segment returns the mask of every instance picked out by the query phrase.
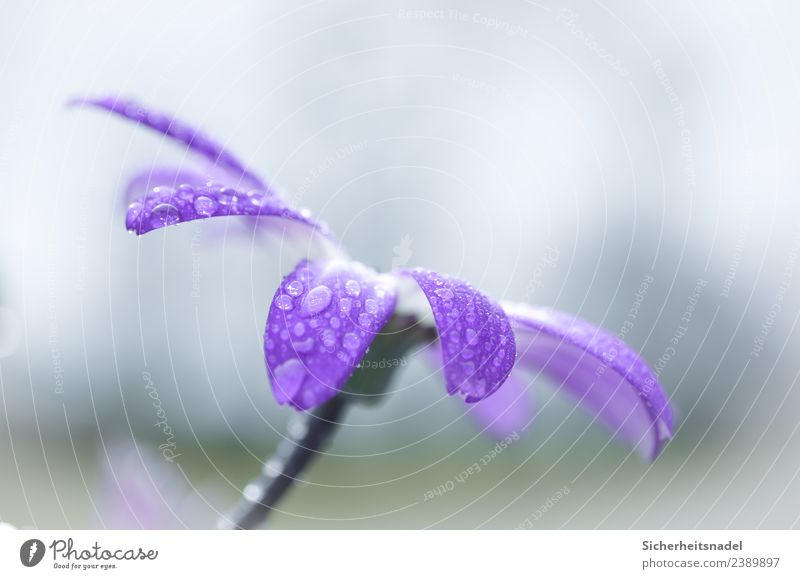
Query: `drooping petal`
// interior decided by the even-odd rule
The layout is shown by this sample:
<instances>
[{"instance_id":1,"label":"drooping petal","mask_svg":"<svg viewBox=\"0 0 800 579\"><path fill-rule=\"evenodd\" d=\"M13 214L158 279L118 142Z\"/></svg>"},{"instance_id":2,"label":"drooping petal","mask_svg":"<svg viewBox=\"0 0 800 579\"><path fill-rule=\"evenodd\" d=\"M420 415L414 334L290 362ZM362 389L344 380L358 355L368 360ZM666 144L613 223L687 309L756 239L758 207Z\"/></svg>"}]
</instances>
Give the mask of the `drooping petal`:
<instances>
[{"instance_id":1,"label":"drooping petal","mask_svg":"<svg viewBox=\"0 0 800 579\"><path fill-rule=\"evenodd\" d=\"M503 304L515 330L522 366L541 371L555 381L585 409L613 432L633 446L645 459L654 459L674 432L672 412L666 395L655 374L635 351L615 336L585 321L557 311L520 304Z\"/></svg>"},{"instance_id":2,"label":"drooping petal","mask_svg":"<svg viewBox=\"0 0 800 579\"><path fill-rule=\"evenodd\" d=\"M190 125L174 118L167 114L151 110L133 100L114 96L96 98L79 98L71 100L70 104L96 107L113 113L148 127L179 142L223 169L230 173L232 183L238 186L242 185L247 188L266 189L267 185L242 162L221 144Z\"/></svg>"},{"instance_id":3,"label":"drooping petal","mask_svg":"<svg viewBox=\"0 0 800 579\"><path fill-rule=\"evenodd\" d=\"M392 276L378 274L360 263L341 261L319 263L303 260L282 282L271 303L264 338L264 351L274 396L280 404L290 404L301 410L307 410L325 402L339 392L358 366L376 335L394 314L396 300L396 289Z\"/></svg>"},{"instance_id":4,"label":"drooping petal","mask_svg":"<svg viewBox=\"0 0 800 579\"><path fill-rule=\"evenodd\" d=\"M515 362L516 348L514 336L506 315L498 304L463 280L421 269L402 270L401 275L407 275L414 279L429 303L441 345L443 366L448 393L452 395L457 392L465 396L465 402L472 403L481 400L495 392L507 379Z\"/></svg>"},{"instance_id":5,"label":"drooping petal","mask_svg":"<svg viewBox=\"0 0 800 579\"><path fill-rule=\"evenodd\" d=\"M306 212L297 211L288 207L283 201L269 192L254 190L245 193L230 187L223 187L213 182L198 186L183 184L177 187L156 187L147 195L136 200L129 205L126 214L126 228L140 235L153 230L189 221L214 217L235 215L256 217L261 219L273 217L308 226L324 235L328 234L326 226L313 220Z\"/></svg>"}]
</instances>

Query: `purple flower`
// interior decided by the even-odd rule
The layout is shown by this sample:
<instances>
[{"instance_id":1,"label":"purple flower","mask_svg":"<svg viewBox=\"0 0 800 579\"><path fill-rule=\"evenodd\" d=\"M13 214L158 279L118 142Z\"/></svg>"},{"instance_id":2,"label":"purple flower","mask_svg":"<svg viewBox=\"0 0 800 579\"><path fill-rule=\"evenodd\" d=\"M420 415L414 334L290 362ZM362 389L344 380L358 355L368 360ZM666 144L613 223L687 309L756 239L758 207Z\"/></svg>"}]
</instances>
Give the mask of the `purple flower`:
<instances>
[{"instance_id":1,"label":"purple flower","mask_svg":"<svg viewBox=\"0 0 800 579\"><path fill-rule=\"evenodd\" d=\"M533 414L533 403L517 370L544 374L579 405L646 459L654 459L673 433L672 410L657 377L637 353L614 336L585 321L560 312L518 304L500 304L464 280L423 269L401 270L391 274L379 273L362 264L349 260L331 232L304 210L298 210L219 143L167 115L151 111L134 102L113 97L75 101L79 104L96 106L144 125L189 148L208 166L196 170L159 168L136 177L128 190L149 189L129 204L125 227L138 234L193 220L224 216L248 216L264 227L318 242L328 250L323 258L302 261L286 276L271 301L264 337L265 363L276 401L303 411L320 406L344 390L377 337L390 345L403 339L403 334L425 331L431 351L436 351L448 393L461 396L473 415L490 433L500 436L527 426ZM417 297L424 297L429 311L402 317ZM391 320L406 320L400 331L386 331Z\"/></svg>"}]
</instances>

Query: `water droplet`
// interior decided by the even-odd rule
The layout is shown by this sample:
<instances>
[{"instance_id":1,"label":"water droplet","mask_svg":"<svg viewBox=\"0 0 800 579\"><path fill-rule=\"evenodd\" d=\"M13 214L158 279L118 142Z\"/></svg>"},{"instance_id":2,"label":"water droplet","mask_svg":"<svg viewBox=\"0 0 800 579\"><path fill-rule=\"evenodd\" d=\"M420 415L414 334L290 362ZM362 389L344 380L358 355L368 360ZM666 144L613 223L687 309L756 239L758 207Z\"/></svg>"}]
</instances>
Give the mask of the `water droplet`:
<instances>
[{"instance_id":1,"label":"water droplet","mask_svg":"<svg viewBox=\"0 0 800 579\"><path fill-rule=\"evenodd\" d=\"M342 343L344 347L350 350L356 350L360 345L361 341L358 335L352 332L348 332L343 336Z\"/></svg>"},{"instance_id":2,"label":"water droplet","mask_svg":"<svg viewBox=\"0 0 800 579\"><path fill-rule=\"evenodd\" d=\"M217 207L217 204L215 200L207 196L201 195L196 198L193 203L196 213L201 216L206 217L213 215Z\"/></svg>"},{"instance_id":3,"label":"water droplet","mask_svg":"<svg viewBox=\"0 0 800 579\"><path fill-rule=\"evenodd\" d=\"M158 197L167 198L175 196L176 192L175 188L168 186L157 186L152 189L152 194Z\"/></svg>"},{"instance_id":4,"label":"water droplet","mask_svg":"<svg viewBox=\"0 0 800 579\"><path fill-rule=\"evenodd\" d=\"M348 298L341 298L339 301L339 310L345 313L349 313L352 307L352 301Z\"/></svg>"},{"instance_id":5,"label":"water droplet","mask_svg":"<svg viewBox=\"0 0 800 579\"><path fill-rule=\"evenodd\" d=\"M167 203L162 203L153 208L150 220L152 228L158 228L173 225L179 222L180 218L178 210L174 205Z\"/></svg>"},{"instance_id":6,"label":"water droplet","mask_svg":"<svg viewBox=\"0 0 800 579\"><path fill-rule=\"evenodd\" d=\"M285 341L289 337L289 333L288 330L284 329L280 331L280 339Z\"/></svg>"},{"instance_id":7,"label":"water droplet","mask_svg":"<svg viewBox=\"0 0 800 579\"><path fill-rule=\"evenodd\" d=\"M301 341L293 342L293 346L295 351L299 353L307 353L311 351L313 347L314 343L313 338L309 337Z\"/></svg>"},{"instance_id":8,"label":"water droplet","mask_svg":"<svg viewBox=\"0 0 800 579\"><path fill-rule=\"evenodd\" d=\"M277 308L284 311L290 311L293 307L293 301L291 297L285 294L281 294L276 297L274 302Z\"/></svg>"},{"instance_id":9,"label":"water droplet","mask_svg":"<svg viewBox=\"0 0 800 579\"><path fill-rule=\"evenodd\" d=\"M304 289L302 282L298 280L294 280L288 284L287 284L286 288L286 292L290 295L294 297L300 296Z\"/></svg>"},{"instance_id":10,"label":"water droplet","mask_svg":"<svg viewBox=\"0 0 800 579\"><path fill-rule=\"evenodd\" d=\"M301 307L301 314L308 317L318 314L328 307L332 298L332 291L326 286L320 285L310 290L303 300Z\"/></svg>"},{"instance_id":11,"label":"water droplet","mask_svg":"<svg viewBox=\"0 0 800 579\"><path fill-rule=\"evenodd\" d=\"M472 328L467 328L465 334L467 343L472 346L476 346L479 340L478 333Z\"/></svg>"},{"instance_id":12,"label":"water droplet","mask_svg":"<svg viewBox=\"0 0 800 579\"><path fill-rule=\"evenodd\" d=\"M473 358L474 356L474 352L470 349L464 349L461 355L464 360L469 360Z\"/></svg>"},{"instance_id":13,"label":"water droplet","mask_svg":"<svg viewBox=\"0 0 800 579\"><path fill-rule=\"evenodd\" d=\"M379 308L378 303L375 299L369 298L364 302L365 309L368 313L373 314L377 313Z\"/></svg>"},{"instance_id":14,"label":"water droplet","mask_svg":"<svg viewBox=\"0 0 800 579\"><path fill-rule=\"evenodd\" d=\"M307 375L306 371L301 361L295 357L285 361L274 369L273 373L275 390L280 394L278 395L288 400L294 397L300 389Z\"/></svg>"},{"instance_id":15,"label":"water droplet","mask_svg":"<svg viewBox=\"0 0 800 579\"><path fill-rule=\"evenodd\" d=\"M321 336L322 342L325 347L329 349L333 348L336 344L336 337L335 332L329 329L326 329L321 332Z\"/></svg>"},{"instance_id":16,"label":"water droplet","mask_svg":"<svg viewBox=\"0 0 800 579\"><path fill-rule=\"evenodd\" d=\"M435 295L436 295L443 300L447 301L452 299L454 296L453 291L448 288L439 288L434 291Z\"/></svg>"},{"instance_id":17,"label":"water droplet","mask_svg":"<svg viewBox=\"0 0 800 579\"><path fill-rule=\"evenodd\" d=\"M238 197L237 192L235 189L228 187L224 187L219 191L218 196L218 200L219 204L226 207L234 205L238 202Z\"/></svg>"},{"instance_id":18,"label":"water droplet","mask_svg":"<svg viewBox=\"0 0 800 579\"><path fill-rule=\"evenodd\" d=\"M294 326L293 331L294 335L300 337L304 335L305 331L305 325L301 322L297 322Z\"/></svg>"},{"instance_id":19,"label":"water droplet","mask_svg":"<svg viewBox=\"0 0 800 579\"><path fill-rule=\"evenodd\" d=\"M345 284L345 291L348 295L356 297L360 295L361 287L358 281L354 280L348 280Z\"/></svg>"},{"instance_id":20,"label":"water droplet","mask_svg":"<svg viewBox=\"0 0 800 579\"><path fill-rule=\"evenodd\" d=\"M330 322L329 322L331 327L335 329L337 329L340 327L341 323L340 319L336 317L331 317Z\"/></svg>"},{"instance_id":21,"label":"water droplet","mask_svg":"<svg viewBox=\"0 0 800 579\"><path fill-rule=\"evenodd\" d=\"M358 317L358 321L359 325L365 328L370 328L372 323L372 319L370 315L366 313L361 313Z\"/></svg>"}]
</instances>

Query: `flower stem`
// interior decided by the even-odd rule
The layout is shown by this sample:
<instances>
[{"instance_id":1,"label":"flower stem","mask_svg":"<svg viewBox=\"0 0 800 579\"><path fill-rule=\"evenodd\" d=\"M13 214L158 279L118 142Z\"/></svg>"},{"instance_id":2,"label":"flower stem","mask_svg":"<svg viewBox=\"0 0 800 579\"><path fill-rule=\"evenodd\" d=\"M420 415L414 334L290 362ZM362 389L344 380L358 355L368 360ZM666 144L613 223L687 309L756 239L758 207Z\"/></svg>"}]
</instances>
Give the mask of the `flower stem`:
<instances>
[{"instance_id":1,"label":"flower stem","mask_svg":"<svg viewBox=\"0 0 800 579\"><path fill-rule=\"evenodd\" d=\"M275 454L267 459L260 475L244 488L243 497L232 512L218 521L218 527L222 529L252 529L263 523L299 475L332 437L336 431L346 410L355 402L363 404L374 404L381 401L386 394L391 377L398 366L405 365L405 354L419 344L429 342L436 338L435 331L431 328L420 325L414 317L397 315L391 319L372 343L370 350L345 386L336 396L311 412L296 415L290 422L286 438L279 444Z\"/></svg>"},{"instance_id":2,"label":"flower stem","mask_svg":"<svg viewBox=\"0 0 800 579\"><path fill-rule=\"evenodd\" d=\"M295 479L306 467L312 459L330 439L337 428L350 400L347 396L339 395L322 405L313 413L298 414L289 425L287 437L279 444L276 452L264 465L262 473L245 487L241 501L228 515L220 519L218 527L224 529L253 529L264 522L285 493L290 489Z\"/></svg>"}]
</instances>

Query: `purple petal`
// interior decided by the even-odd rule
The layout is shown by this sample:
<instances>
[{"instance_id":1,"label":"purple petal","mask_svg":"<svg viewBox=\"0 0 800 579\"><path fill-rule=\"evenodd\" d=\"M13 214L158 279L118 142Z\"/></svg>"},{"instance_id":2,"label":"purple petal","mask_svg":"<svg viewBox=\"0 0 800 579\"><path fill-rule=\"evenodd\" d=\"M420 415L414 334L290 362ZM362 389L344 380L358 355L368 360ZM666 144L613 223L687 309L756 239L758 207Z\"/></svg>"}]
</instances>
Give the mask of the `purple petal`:
<instances>
[{"instance_id":1,"label":"purple petal","mask_svg":"<svg viewBox=\"0 0 800 579\"><path fill-rule=\"evenodd\" d=\"M241 182L244 186L260 189L266 189L267 185L221 144L212 139L193 127L166 114L147 109L135 101L114 96L98 98L83 98L73 99L69 104L92 106L103 109L144 125L162 134L170 137L184 144L190 149L206 158L216 165L231 173L235 183Z\"/></svg>"},{"instance_id":2,"label":"purple petal","mask_svg":"<svg viewBox=\"0 0 800 579\"><path fill-rule=\"evenodd\" d=\"M532 394L533 389L524 378L513 372L503 385L492 395L469 406L469 413L486 433L495 438L500 439L514 433L519 433L530 425L534 415L534 406Z\"/></svg>"},{"instance_id":3,"label":"purple petal","mask_svg":"<svg viewBox=\"0 0 800 579\"><path fill-rule=\"evenodd\" d=\"M332 398L351 376L377 334L393 315L396 302L396 292L392 276L379 274L359 263L342 261L319 263L304 260L283 281L275 295L270 307L264 339L265 356L274 396L280 404L290 404L301 410L307 410Z\"/></svg>"},{"instance_id":4,"label":"purple petal","mask_svg":"<svg viewBox=\"0 0 800 579\"><path fill-rule=\"evenodd\" d=\"M442 358L448 394L461 393L468 403L476 402L492 394L506 381L514 364L516 352L515 339L507 317L499 305L465 281L421 269L400 272L413 278L422 290L430 305L442 348Z\"/></svg>"},{"instance_id":5,"label":"purple petal","mask_svg":"<svg viewBox=\"0 0 800 579\"><path fill-rule=\"evenodd\" d=\"M325 226L312 220L308 214L291 209L280 199L271 193L262 191L250 191L245 193L229 187L223 187L213 182L200 186L184 184L177 187L156 187L147 195L136 200L128 206L126 217L126 228L140 235L156 229L194 220L223 216L238 215L260 217L275 217L308 226L324 235L328 233Z\"/></svg>"},{"instance_id":6,"label":"purple petal","mask_svg":"<svg viewBox=\"0 0 800 579\"><path fill-rule=\"evenodd\" d=\"M550 309L534 308L520 304L504 304L505 310L512 322L520 349L520 364L541 371L563 386L564 390L578 400L579 404L620 437L628 442L644 457L652 460L657 456L666 440L672 436L674 427L670 405L657 377L639 355L615 336L583 320Z\"/></svg>"}]
</instances>

